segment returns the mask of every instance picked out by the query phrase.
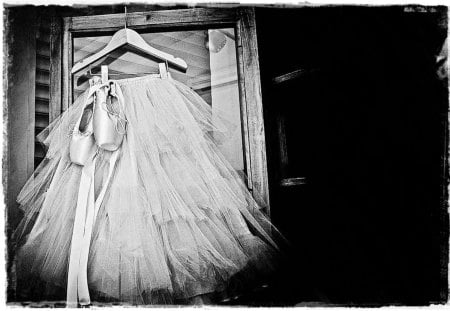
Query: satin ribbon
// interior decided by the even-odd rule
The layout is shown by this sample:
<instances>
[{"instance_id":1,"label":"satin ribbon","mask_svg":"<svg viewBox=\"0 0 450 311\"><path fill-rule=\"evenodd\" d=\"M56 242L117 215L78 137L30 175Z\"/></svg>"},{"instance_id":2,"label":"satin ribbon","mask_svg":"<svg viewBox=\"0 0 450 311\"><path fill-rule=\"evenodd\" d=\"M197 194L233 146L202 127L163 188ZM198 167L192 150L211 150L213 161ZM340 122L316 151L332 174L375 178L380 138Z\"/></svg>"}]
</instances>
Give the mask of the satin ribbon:
<instances>
[{"instance_id":1,"label":"satin ribbon","mask_svg":"<svg viewBox=\"0 0 450 311\"><path fill-rule=\"evenodd\" d=\"M111 178L120 150L116 150L112 154L109 160L108 176L97 199L94 199L94 183L95 177L94 175L97 156L95 156L83 167L80 181L80 185L77 202L69 263L67 290L67 307L77 307L77 302L81 305L90 305L90 297L88 288L87 273L87 265L93 226Z\"/></svg>"},{"instance_id":2,"label":"satin ribbon","mask_svg":"<svg viewBox=\"0 0 450 311\"><path fill-rule=\"evenodd\" d=\"M112 153L108 162L109 166L107 178L96 200L95 197L95 169L97 158L97 153L83 166L81 174L75 215L74 226L72 235L69 262L66 303L66 307L77 307L79 302L81 306L90 304L90 299L87 276L87 269L90 245L92 236L93 226L106 191L111 179L113 172L120 150L120 148ZM114 86L113 95L123 102L119 86L113 81L107 81L106 83L93 85L90 89L87 98L88 100L99 88ZM115 95L118 90L119 96Z\"/></svg>"}]
</instances>

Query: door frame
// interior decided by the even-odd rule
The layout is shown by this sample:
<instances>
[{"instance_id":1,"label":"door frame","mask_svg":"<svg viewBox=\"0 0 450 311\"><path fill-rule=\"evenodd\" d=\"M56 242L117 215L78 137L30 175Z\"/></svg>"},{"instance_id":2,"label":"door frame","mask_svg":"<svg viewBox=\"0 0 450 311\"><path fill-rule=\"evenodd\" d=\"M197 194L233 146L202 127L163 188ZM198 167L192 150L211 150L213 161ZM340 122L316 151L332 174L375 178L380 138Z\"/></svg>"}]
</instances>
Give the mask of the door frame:
<instances>
[{"instance_id":1,"label":"door frame","mask_svg":"<svg viewBox=\"0 0 450 311\"><path fill-rule=\"evenodd\" d=\"M239 94L240 98L245 171L247 176L247 186L258 204L263 207L266 214L270 216L270 207L267 166L266 147L258 51L254 8L242 7L235 8L200 8L161 10L130 13L126 14L127 27L137 30L142 29L164 31L176 29L207 27L234 27L236 35L236 51L238 67ZM65 17L61 20L56 19L52 22L51 45L51 69L50 112L51 122L70 106L72 101L72 78L71 71L73 59L73 37L90 34L111 33L124 27L125 14L106 14L100 15Z\"/></svg>"}]
</instances>

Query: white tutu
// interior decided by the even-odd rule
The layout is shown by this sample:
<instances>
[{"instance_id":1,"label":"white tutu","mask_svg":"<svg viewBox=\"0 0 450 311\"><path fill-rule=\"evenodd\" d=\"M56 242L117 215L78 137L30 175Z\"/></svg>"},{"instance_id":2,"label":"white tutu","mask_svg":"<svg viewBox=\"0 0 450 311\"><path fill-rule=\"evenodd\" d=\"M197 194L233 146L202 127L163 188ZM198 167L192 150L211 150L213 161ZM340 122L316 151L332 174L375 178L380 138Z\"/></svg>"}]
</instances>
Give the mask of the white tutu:
<instances>
[{"instance_id":1,"label":"white tutu","mask_svg":"<svg viewBox=\"0 0 450 311\"><path fill-rule=\"evenodd\" d=\"M135 304L160 304L175 303L200 295L218 293L245 286L243 281L249 277L257 278L271 266L276 245L266 230L270 225L241 178L220 153L215 140L230 127L224 123L212 122L211 107L190 88L172 79L164 79L154 76L117 80L125 100L123 112L127 121L127 128L112 175L94 224L89 251L87 274L92 301L114 301ZM25 215L15 235L23 241L17 253L17 269L22 278L34 276L51 286L66 288L72 235L82 166L74 164L69 160L69 142L73 128L82 111L87 91L39 136L48 148L46 157L22 190L18 198ZM95 166L96 194L106 179L102 177L112 152L99 149Z\"/></svg>"}]
</instances>

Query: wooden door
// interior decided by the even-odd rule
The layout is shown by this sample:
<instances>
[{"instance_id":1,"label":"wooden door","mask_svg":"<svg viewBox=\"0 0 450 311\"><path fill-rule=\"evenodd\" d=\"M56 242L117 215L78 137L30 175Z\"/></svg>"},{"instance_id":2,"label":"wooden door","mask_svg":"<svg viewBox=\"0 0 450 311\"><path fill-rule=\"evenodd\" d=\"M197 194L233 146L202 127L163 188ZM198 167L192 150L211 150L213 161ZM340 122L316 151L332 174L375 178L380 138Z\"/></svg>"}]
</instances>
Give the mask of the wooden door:
<instances>
[{"instance_id":1,"label":"wooden door","mask_svg":"<svg viewBox=\"0 0 450 311\"><path fill-rule=\"evenodd\" d=\"M447 11L436 8L385 7L381 8L353 7L307 7L295 9L262 9L256 12L260 47L263 98L266 111L269 170L273 220L290 239L295 249L290 266L286 271L286 278L296 282L285 289L306 301L346 303L397 303L420 304L441 299L448 286L439 271L445 269L438 257L446 258L448 242L441 238L448 233L448 216L443 191L446 186L445 157L448 97L447 82L441 83L436 72L439 62L437 57L447 35Z\"/></svg>"}]
</instances>

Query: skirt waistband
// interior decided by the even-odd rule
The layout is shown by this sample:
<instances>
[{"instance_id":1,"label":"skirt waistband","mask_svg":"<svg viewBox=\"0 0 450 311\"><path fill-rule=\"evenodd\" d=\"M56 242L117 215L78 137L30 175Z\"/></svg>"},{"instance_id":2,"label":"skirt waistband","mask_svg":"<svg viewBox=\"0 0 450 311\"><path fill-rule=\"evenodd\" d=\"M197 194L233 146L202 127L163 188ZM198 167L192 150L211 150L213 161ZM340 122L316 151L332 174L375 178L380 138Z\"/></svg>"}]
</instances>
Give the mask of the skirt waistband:
<instances>
[{"instance_id":1,"label":"skirt waistband","mask_svg":"<svg viewBox=\"0 0 450 311\"><path fill-rule=\"evenodd\" d=\"M120 85L124 85L138 82L142 82L150 80L155 80L160 79L162 80L171 79L170 75L170 73L168 78L162 78L160 74L158 73L154 73L156 74L149 74L142 76L128 78L120 79L110 79L116 82Z\"/></svg>"}]
</instances>

